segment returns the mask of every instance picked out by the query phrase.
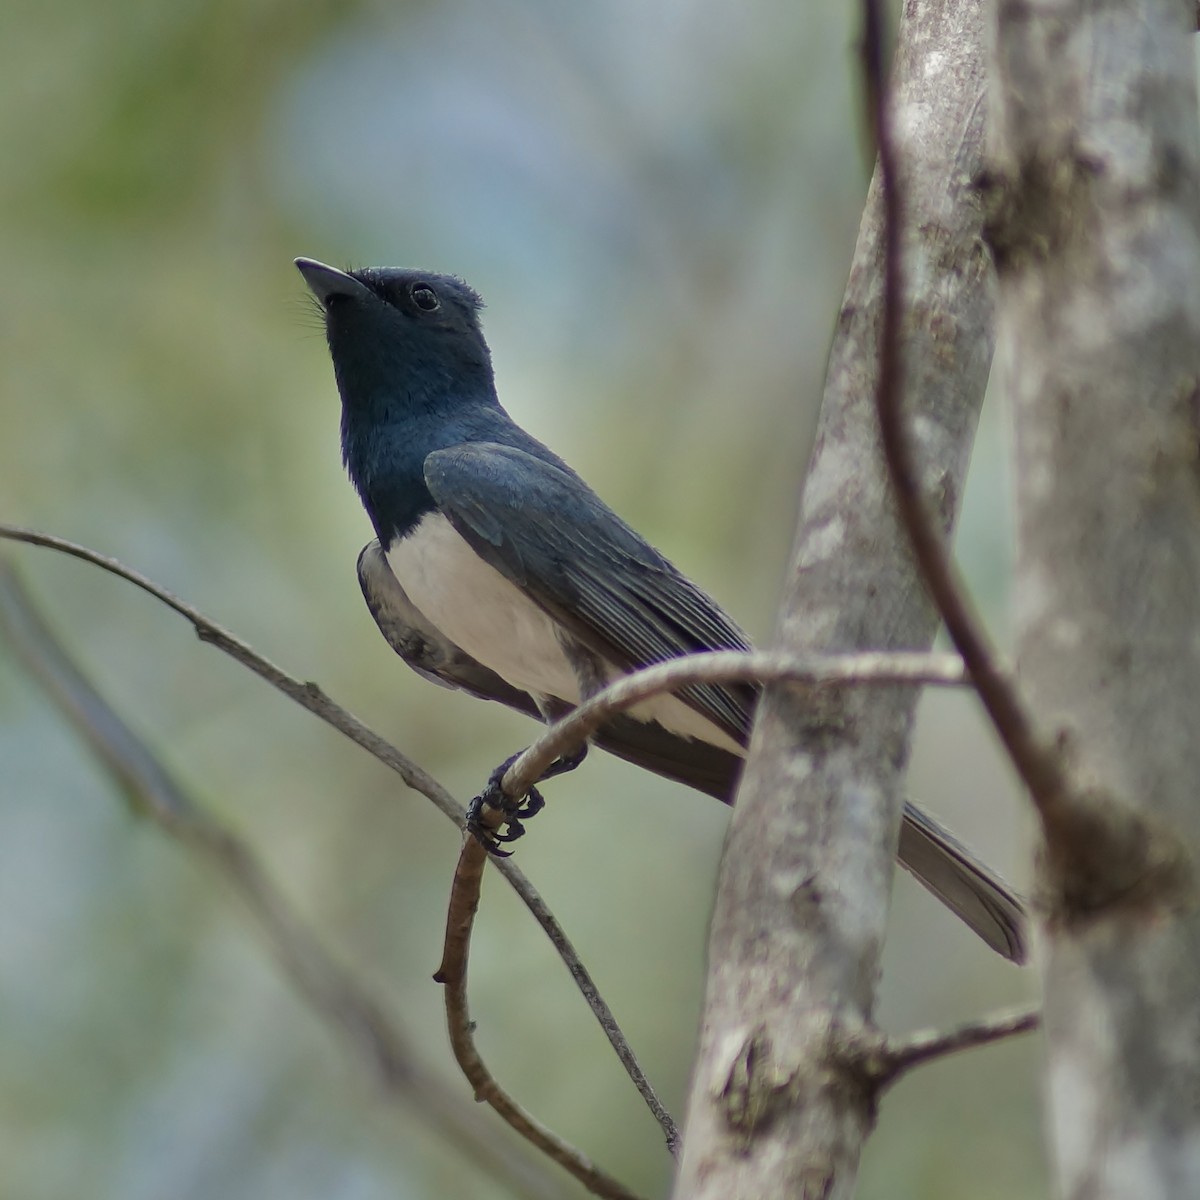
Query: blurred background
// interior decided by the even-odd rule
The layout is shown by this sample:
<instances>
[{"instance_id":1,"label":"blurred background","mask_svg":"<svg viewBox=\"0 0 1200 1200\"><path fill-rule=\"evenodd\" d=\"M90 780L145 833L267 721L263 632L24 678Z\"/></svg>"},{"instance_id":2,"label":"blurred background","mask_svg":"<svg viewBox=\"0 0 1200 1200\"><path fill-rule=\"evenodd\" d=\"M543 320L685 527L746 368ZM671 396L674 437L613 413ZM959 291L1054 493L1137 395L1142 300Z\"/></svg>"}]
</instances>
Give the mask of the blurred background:
<instances>
[{"instance_id":1,"label":"blurred background","mask_svg":"<svg viewBox=\"0 0 1200 1200\"><path fill-rule=\"evenodd\" d=\"M14 0L0 40L0 519L52 531L116 556L183 596L301 678L315 680L465 799L534 731L519 717L424 684L386 650L358 595L353 561L371 531L339 464L337 399L320 331L290 259L418 266L462 275L483 293L501 397L514 416L568 458L609 502L764 640L771 631L833 326L867 181L856 82L854 6L835 2L460 0L401 4ZM405 1109L389 1104L282 980L228 891L155 829L137 820L47 702L0 645L0 1192L8 1199L493 1197L507 1194ZM432 1065L466 1095L447 1048L436 969L458 833L377 763L206 645L163 606L90 567L22 546L12 554L80 662L197 796L252 841L303 916L396 1007ZM726 814L716 803L597 756L554 790L519 860L564 923L669 1106L681 1117L700 1003L706 923ZM484 1054L521 1101L643 1195L665 1195L671 1170L659 1135L543 936L495 875L488 879L472 965L472 1002ZM1036 1197L1047 1192L1037 1113L1037 1043L1028 1039L923 1068L886 1097L862 1170L862 1198ZM1034 980L997 959L903 875L897 878L881 1018L894 1031L945 1023L1030 997ZM929 696L923 707L911 789L1021 886L1029 882L1027 829L1010 778L968 697ZM1002 640L1009 559L1003 421L989 411L978 443L959 545L964 568Z\"/></svg>"}]
</instances>

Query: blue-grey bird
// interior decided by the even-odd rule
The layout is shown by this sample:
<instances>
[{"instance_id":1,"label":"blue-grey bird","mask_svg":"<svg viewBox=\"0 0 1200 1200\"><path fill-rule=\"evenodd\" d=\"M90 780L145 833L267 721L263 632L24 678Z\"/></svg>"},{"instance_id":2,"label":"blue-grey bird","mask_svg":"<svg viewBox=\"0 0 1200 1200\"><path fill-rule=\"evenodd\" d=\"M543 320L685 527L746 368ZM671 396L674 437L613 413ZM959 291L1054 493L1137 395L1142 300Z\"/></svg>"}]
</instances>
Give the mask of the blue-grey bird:
<instances>
[{"instance_id":1,"label":"blue-grey bird","mask_svg":"<svg viewBox=\"0 0 1200 1200\"><path fill-rule=\"evenodd\" d=\"M366 603L387 641L410 666L428 679L548 720L560 715L610 681L634 669L699 651L750 649L750 641L723 609L614 513L561 459L516 424L498 402L489 351L480 328L478 294L457 278L413 270L372 268L347 272L301 257L295 263L321 307L342 406L341 433L344 463L378 536L359 556L358 573ZM606 724L593 741L631 762L731 803L742 764L758 692L751 686L700 685L643 704ZM1020 900L1002 881L934 820L910 803L905 808L898 853L903 865L1001 955L1019 963L1025 956L1025 916Z\"/></svg>"}]
</instances>

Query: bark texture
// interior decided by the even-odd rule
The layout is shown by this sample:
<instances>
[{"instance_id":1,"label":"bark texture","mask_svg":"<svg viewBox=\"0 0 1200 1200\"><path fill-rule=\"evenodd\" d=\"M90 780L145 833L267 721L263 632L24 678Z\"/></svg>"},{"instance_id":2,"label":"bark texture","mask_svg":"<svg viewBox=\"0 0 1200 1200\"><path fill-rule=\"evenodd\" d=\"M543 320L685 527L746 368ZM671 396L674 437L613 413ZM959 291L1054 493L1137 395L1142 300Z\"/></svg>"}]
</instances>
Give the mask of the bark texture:
<instances>
[{"instance_id":1,"label":"bark texture","mask_svg":"<svg viewBox=\"0 0 1200 1200\"><path fill-rule=\"evenodd\" d=\"M1016 428L1018 499L1017 623L1020 679L1040 729L1061 746L1074 788L1062 815L1047 820L1042 882L1049 1133L1062 1195L1069 1198L1200 1197L1200 929L1194 868L1200 839L1200 473L1197 414L1200 397L1200 155L1191 0L1135 0L1122 4L1060 0L998 0L994 116L996 203L992 233L1001 279L1003 341Z\"/></svg>"},{"instance_id":2,"label":"bark texture","mask_svg":"<svg viewBox=\"0 0 1200 1200\"><path fill-rule=\"evenodd\" d=\"M854 1049L872 1034L876 981L891 886L905 762L916 697L914 688L823 690L819 696L771 686L762 704L724 855L710 940L706 1006L675 1197L759 1200L763 1197L847 1197L853 1189L862 1142L874 1121L874 1090L855 1067ZM907 301L904 333L910 415L927 468L925 480L949 527L955 514L991 360L992 266L981 238L983 210L973 184L983 162L983 11L973 0L927 0L906 5L895 62L894 134L905 180ZM882 214L877 179L872 184L833 345L816 445L804 489L790 581L781 614L778 645L792 652L928 648L937 623L898 525L880 452L874 403L882 295Z\"/></svg>"}]
</instances>

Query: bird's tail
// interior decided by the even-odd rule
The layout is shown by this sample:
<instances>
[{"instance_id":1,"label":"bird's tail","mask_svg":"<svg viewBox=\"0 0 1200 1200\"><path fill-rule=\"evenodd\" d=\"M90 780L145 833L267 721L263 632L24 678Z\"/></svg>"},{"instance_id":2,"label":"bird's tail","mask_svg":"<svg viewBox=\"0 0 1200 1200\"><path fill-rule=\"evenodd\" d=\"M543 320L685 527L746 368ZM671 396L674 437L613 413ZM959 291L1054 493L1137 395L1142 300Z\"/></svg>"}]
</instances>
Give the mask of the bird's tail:
<instances>
[{"instance_id":1,"label":"bird's tail","mask_svg":"<svg viewBox=\"0 0 1200 1200\"><path fill-rule=\"evenodd\" d=\"M1006 883L934 819L911 803L906 803L899 838L898 857L901 864L925 887L948 907L998 953L1015 963L1023 963L1027 956L1027 919L1022 901Z\"/></svg>"}]
</instances>

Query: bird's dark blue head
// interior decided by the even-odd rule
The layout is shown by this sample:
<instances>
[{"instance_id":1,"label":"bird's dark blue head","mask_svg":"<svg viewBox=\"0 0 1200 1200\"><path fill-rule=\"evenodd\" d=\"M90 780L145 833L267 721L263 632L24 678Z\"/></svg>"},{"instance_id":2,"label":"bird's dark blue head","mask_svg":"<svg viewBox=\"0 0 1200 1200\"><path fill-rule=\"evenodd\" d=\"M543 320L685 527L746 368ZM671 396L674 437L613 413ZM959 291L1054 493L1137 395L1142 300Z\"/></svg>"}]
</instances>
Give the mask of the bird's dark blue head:
<instances>
[{"instance_id":1,"label":"bird's dark blue head","mask_svg":"<svg viewBox=\"0 0 1200 1200\"><path fill-rule=\"evenodd\" d=\"M347 410L373 420L412 416L430 409L443 410L460 402L495 397L490 355L479 325L480 298L464 281L448 276L406 269L370 268L347 272L301 257L296 264L321 307L339 389Z\"/></svg>"},{"instance_id":2,"label":"bird's dark blue head","mask_svg":"<svg viewBox=\"0 0 1200 1200\"><path fill-rule=\"evenodd\" d=\"M499 419L507 422L497 402L489 351L479 326L480 297L464 282L449 276L406 269L370 268L347 272L300 257L295 263L321 307L342 406L342 450L351 478L385 544L432 503L424 486L423 461L431 451L469 439Z\"/></svg>"}]
</instances>

